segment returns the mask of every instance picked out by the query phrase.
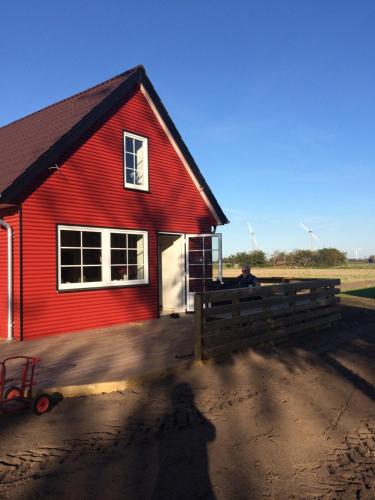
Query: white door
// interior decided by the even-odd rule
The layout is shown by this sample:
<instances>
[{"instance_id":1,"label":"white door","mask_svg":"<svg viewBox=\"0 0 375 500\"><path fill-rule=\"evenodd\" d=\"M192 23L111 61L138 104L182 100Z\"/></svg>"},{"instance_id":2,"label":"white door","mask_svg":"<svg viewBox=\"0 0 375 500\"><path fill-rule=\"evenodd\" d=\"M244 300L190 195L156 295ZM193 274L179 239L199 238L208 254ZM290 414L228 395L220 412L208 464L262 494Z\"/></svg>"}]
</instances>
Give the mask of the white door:
<instances>
[{"instance_id":1,"label":"white door","mask_svg":"<svg viewBox=\"0 0 375 500\"><path fill-rule=\"evenodd\" d=\"M197 292L205 292L214 289L214 280L222 280L222 243L221 234L200 234L196 235L186 235L186 268L187 272L186 281L186 311L194 311L194 294Z\"/></svg>"},{"instance_id":2,"label":"white door","mask_svg":"<svg viewBox=\"0 0 375 500\"><path fill-rule=\"evenodd\" d=\"M159 258L160 266L159 270L160 274L160 304L162 313L181 312L184 310L184 293L185 273L184 250L184 242L183 235L175 234L159 234Z\"/></svg>"}]
</instances>

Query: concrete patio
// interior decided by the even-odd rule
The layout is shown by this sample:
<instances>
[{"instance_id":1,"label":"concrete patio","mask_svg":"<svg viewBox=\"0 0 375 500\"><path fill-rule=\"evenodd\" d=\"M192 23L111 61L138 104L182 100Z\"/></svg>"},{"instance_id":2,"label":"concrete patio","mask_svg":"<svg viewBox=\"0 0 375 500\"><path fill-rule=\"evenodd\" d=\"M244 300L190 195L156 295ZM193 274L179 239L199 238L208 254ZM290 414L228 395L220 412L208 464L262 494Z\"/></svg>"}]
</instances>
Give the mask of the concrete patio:
<instances>
[{"instance_id":1,"label":"concrete patio","mask_svg":"<svg viewBox=\"0 0 375 500\"><path fill-rule=\"evenodd\" d=\"M0 360L16 355L35 356L42 359L36 370L37 389L58 389L66 396L107 392L124 389L132 381L178 366L182 366L193 359L193 345L194 341L193 328L194 316L187 314L177 319L166 316L157 319L136 323L118 325L110 327L49 337L21 342L0 341Z\"/></svg>"}]
</instances>

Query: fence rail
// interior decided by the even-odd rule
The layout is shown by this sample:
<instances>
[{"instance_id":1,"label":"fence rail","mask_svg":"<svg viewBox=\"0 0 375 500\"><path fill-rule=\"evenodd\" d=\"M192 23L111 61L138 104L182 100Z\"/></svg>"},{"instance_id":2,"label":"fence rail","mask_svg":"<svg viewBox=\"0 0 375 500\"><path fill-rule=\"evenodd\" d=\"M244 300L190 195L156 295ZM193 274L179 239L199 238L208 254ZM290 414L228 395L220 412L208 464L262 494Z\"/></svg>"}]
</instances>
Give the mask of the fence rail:
<instances>
[{"instance_id":1,"label":"fence rail","mask_svg":"<svg viewBox=\"0 0 375 500\"><path fill-rule=\"evenodd\" d=\"M328 326L341 317L338 294L340 290L340 279L302 279L275 277L259 279L267 286L213 291L195 294L195 359L207 359L225 354L263 342L279 340L284 337L295 334Z\"/></svg>"}]
</instances>

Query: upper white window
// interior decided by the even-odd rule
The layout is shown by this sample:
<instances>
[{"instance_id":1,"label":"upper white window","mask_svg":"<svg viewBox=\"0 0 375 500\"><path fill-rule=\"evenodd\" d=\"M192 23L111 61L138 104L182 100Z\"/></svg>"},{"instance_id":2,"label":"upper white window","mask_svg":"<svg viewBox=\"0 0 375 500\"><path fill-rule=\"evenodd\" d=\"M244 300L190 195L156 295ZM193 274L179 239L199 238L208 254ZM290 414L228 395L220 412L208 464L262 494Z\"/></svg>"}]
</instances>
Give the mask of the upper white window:
<instances>
[{"instance_id":1,"label":"upper white window","mask_svg":"<svg viewBox=\"0 0 375 500\"><path fill-rule=\"evenodd\" d=\"M58 286L59 290L142 284L148 284L148 249L147 232L135 230L118 230L103 228L95 228L64 226L58 226Z\"/></svg>"},{"instance_id":2,"label":"upper white window","mask_svg":"<svg viewBox=\"0 0 375 500\"><path fill-rule=\"evenodd\" d=\"M135 189L148 191L148 142L147 138L139 136L126 132L124 132L124 169L125 187Z\"/></svg>"}]
</instances>

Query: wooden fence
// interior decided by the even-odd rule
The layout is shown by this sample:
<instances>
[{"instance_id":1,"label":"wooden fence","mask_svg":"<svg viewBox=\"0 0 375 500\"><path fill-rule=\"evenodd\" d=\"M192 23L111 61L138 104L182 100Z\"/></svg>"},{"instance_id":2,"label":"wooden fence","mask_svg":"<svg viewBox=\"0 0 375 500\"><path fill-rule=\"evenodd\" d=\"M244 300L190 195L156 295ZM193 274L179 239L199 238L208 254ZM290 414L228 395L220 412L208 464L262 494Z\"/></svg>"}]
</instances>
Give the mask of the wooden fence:
<instances>
[{"instance_id":1,"label":"wooden fence","mask_svg":"<svg viewBox=\"0 0 375 500\"><path fill-rule=\"evenodd\" d=\"M330 325L341 317L338 294L340 283L340 279L307 279L281 278L277 277L260 279L266 286L212 291L195 295L195 359L200 360L219 356L263 342L276 341L288 336L311 330L316 330Z\"/></svg>"}]
</instances>

